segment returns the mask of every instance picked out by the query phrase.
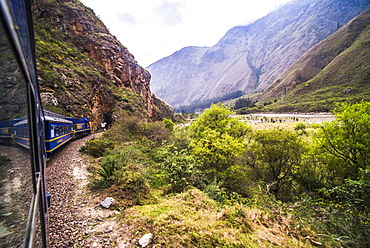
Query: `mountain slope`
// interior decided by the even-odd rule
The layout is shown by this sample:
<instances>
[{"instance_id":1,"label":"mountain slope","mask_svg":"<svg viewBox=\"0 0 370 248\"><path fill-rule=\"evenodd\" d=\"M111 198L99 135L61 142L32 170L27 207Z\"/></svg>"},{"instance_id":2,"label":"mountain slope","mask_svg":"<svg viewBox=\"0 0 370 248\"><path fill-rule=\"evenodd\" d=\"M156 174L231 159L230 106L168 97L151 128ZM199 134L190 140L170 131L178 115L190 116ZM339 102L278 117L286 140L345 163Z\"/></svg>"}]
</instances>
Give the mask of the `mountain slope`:
<instances>
[{"instance_id":1,"label":"mountain slope","mask_svg":"<svg viewBox=\"0 0 370 248\"><path fill-rule=\"evenodd\" d=\"M108 30L102 22L91 9L85 6L77 0L34 0L32 5L35 28L36 52L39 81L42 99L46 108L68 115L88 117L92 123L92 128L97 130L102 122L109 122L119 119L121 115L139 115L146 119L157 120L162 119L162 114L158 107L154 105L153 97L149 87L151 76L149 72L137 64L133 56ZM155 102L160 105L160 100Z\"/></svg>"},{"instance_id":2,"label":"mountain slope","mask_svg":"<svg viewBox=\"0 0 370 248\"><path fill-rule=\"evenodd\" d=\"M294 0L249 25L232 28L216 45L208 49L200 58L194 59L190 57L186 59L186 63L174 54L151 65L147 68L152 73L152 91L161 98L173 106L185 105L195 101L207 99L235 91L240 90L247 92L259 91L264 89L274 81L276 77L297 60L307 50L336 31L340 25L344 24L363 11L369 4L370 0L361 0L357 1L349 0ZM184 72L190 76L184 76ZM166 63L171 60L171 64ZM193 64L189 68L188 64Z\"/></svg>"},{"instance_id":3,"label":"mountain slope","mask_svg":"<svg viewBox=\"0 0 370 248\"><path fill-rule=\"evenodd\" d=\"M330 110L335 106L334 102L347 101L351 101L370 100L370 86L369 82L370 78L370 9L355 18L331 36L318 44L305 53L299 60L278 77L276 81L268 88L264 91L261 101L263 102L276 100L284 96L283 104L280 100L273 107L278 111L326 111Z\"/></svg>"}]
</instances>

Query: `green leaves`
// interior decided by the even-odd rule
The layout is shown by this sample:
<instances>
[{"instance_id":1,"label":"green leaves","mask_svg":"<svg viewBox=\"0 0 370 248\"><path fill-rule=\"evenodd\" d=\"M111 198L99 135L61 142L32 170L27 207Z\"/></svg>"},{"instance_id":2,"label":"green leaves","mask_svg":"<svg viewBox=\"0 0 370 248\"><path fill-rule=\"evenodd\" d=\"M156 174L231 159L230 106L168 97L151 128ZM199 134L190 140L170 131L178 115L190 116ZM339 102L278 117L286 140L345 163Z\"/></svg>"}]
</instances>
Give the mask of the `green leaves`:
<instances>
[{"instance_id":1,"label":"green leaves","mask_svg":"<svg viewBox=\"0 0 370 248\"><path fill-rule=\"evenodd\" d=\"M356 179L360 168L365 169L370 163L370 108L370 102L361 102L356 104L342 103L334 112L338 118L335 121L323 124L316 140L317 146L323 150L323 159L326 163L329 170L333 171L337 175L338 182L342 182L344 178Z\"/></svg>"},{"instance_id":2,"label":"green leaves","mask_svg":"<svg viewBox=\"0 0 370 248\"><path fill-rule=\"evenodd\" d=\"M213 130L221 134L225 133L236 139L242 140L247 133L251 131L251 128L243 122L240 122L238 118L232 116L234 113L220 104L213 104L211 108L204 111L189 128L190 136L195 139L201 138L205 130L208 129Z\"/></svg>"},{"instance_id":3,"label":"green leaves","mask_svg":"<svg viewBox=\"0 0 370 248\"><path fill-rule=\"evenodd\" d=\"M248 155L250 158L249 166L252 168L257 180L262 180L267 184L269 192L278 196L280 190L283 184L290 180L294 167L300 167L301 159L305 151L305 145L301 139L294 133L290 131L281 129L273 129L271 130L263 130L255 132L254 141L251 145Z\"/></svg>"},{"instance_id":4,"label":"green leaves","mask_svg":"<svg viewBox=\"0 0 370 248\"><path fill-rule=\"evenodd\" d=\"M237 157L243 153L245 146L244 139L247 133L251 131L250 127L236 118L232 117L233 112L224 107L220 104L215 104L209 109L205 110L189 128L189 132L192 139L189 146L191 148L191 152L203 165L202 169L206 174L209 180L211 181L215 178L223 179L226 175L225 171L231 166L232 166Z\"/></svg>"}]
</instances>

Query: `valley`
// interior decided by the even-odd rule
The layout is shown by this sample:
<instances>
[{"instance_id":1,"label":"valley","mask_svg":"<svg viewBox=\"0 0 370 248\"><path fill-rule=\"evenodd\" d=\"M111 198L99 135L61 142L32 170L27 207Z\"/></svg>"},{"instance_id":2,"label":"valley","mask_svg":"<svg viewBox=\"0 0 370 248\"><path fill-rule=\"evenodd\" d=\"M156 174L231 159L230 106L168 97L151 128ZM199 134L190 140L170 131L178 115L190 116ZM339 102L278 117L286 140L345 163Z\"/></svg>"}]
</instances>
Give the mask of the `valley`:
<instances>
[{"instance_id":1,"label":"valley","mask_svg":"<svg viewBox=\"0 0 370 248\"><path fill-rule=\"evenodd\" d=\"M369 248L370 226L370 159L369 117L370 109L369 67L370 35L370 0L293 0L249 25L232 27L213 47L186 47L144 68L137 63L134 56L109 30L94 12L77 0L36 0L32 6L35 16L36 52L40 93L44 108L69 116L83 116L89 118L94 133L90 136L70 143L49 161L47 167L48 188L52 201L50 209L50 243L52 247L257 247L347 247ZM204 102L208 105L186 113L181 107ZM114 198L113 204L106 209L99 205L107 197ZM146 245L140 242L141 237L150 237ZM183 113L173 113L176 107Z\"/></svg>"},{"instance_id":2,"label":"valley","mask_svg":"<svg viewBox=\"0 0 370 248\"><path fill-rule=\"evenodd\" d=\"M245 95L254 94L253 100L258 102L259 108L253 108L250 112L328 112L334 108L336 102L366 100L369 94L367 75L369 70L366 66L367 54L367 33L369 22L368 13L369 0L355 1L349 0L331 1L306 0L308 1L292 1L251 24L232 28L212 48L186 47L150 65L148 69L152 75L151 89L160 98L177 109L199 102L205 102L239 90ZM266 109L264 105L277 102Z\"/></svg>"}]
</instances>

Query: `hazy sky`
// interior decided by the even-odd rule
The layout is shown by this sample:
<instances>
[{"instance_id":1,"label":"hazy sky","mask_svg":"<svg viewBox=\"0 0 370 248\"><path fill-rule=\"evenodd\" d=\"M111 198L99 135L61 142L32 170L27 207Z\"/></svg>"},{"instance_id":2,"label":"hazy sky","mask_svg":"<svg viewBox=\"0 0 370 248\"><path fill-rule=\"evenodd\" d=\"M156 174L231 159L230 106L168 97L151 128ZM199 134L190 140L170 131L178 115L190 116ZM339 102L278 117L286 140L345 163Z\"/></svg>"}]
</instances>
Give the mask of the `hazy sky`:
<instances>
[{"instance_id":1,"label":"hazy sky","mask_svg":"<svg viewBox=\"0 0 370 248\"><path fill-rule=\"evenodd\" d=\"M265 15L280 5L290 0L103 0L80 0L87 6L93 9L95 13L105 24L112 34L116 36L125 47L130 51L141 66L146 67L160 59L167 56L184 47L189 46L212 46L216 44L229 29L235 26L248 24L257 19Z\"/></svg>"}]
</instances>

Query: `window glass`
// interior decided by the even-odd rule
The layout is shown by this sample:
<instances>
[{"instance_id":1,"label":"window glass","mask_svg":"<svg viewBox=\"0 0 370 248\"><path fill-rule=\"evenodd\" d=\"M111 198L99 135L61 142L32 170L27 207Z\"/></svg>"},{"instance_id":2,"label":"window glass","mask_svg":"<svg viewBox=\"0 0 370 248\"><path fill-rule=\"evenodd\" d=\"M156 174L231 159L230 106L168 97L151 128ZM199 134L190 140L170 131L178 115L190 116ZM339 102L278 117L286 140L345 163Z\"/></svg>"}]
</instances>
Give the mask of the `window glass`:
<instances>
[{"instance_id":1,"label":"window glass","mask_svg":"<svg viewBox=\"0 0 370 248\"><path fill-rule=\"evenodd\" d=\"M55 136L55 127L52 125L50 125L51 134L51 138L54 138Z\"/></svg>"},{"instance_id":2,"label":"window glass","mask_svg":"<svg viewBox=\"0 0 370 248\"><path fill-rule=\"evenodd\" d=\"M32 195L32 175L29 149L25 148L29 146L28 135L26 83L5 35L2 24L0 24L0 131L0 216L0 247L21 247L23 242Z\"/></svg>"}]
</instances>

